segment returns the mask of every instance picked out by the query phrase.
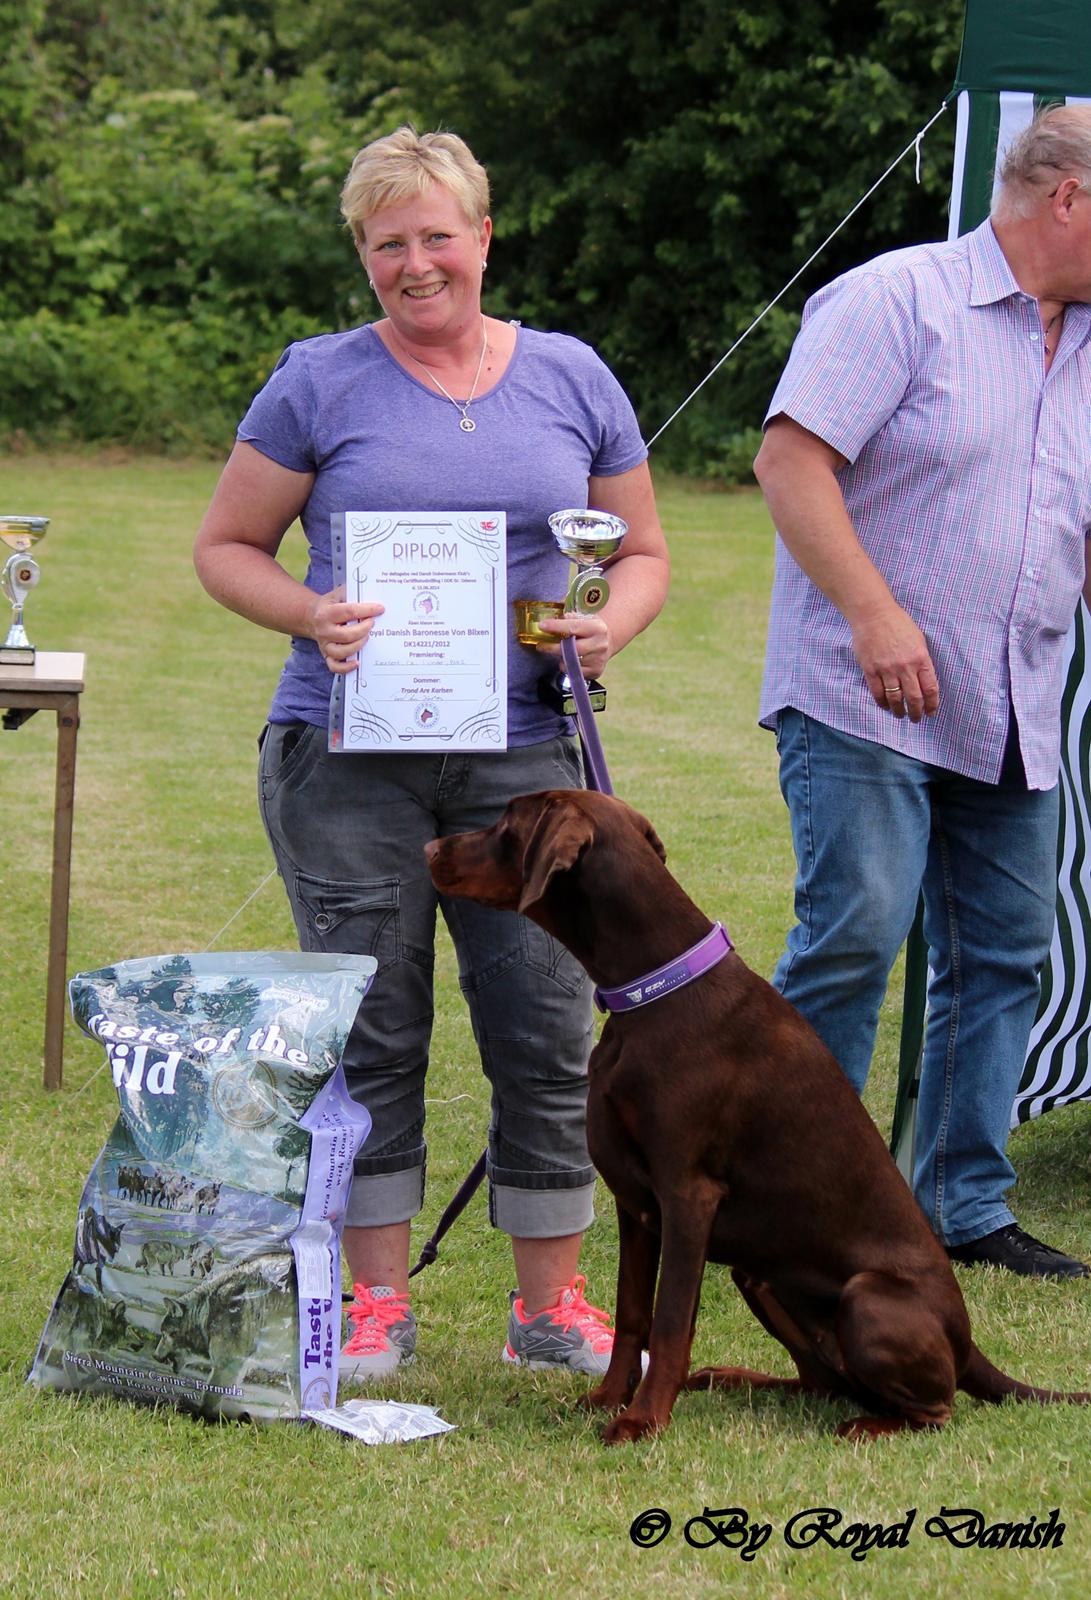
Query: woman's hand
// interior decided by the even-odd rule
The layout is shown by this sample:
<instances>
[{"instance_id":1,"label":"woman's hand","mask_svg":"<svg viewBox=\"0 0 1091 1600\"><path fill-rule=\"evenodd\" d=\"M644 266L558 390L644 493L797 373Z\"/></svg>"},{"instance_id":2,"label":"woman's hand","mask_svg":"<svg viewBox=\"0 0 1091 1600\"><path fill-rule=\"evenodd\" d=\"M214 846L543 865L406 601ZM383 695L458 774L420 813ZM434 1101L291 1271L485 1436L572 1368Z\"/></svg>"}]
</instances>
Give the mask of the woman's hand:
<instances>
[{"instance_id":1,"label":"woman's hand","mask_svg":"<svg viewBox=\"0 0 1091 1600\"><path fill-rule=\"evenodd\" d=\"M577 652L584 677L589 680L596 678L603 672L612 654L609 624L602 612L587 614L568 611L561 619L543 619L538 625L542 631L557 635L559 640L570 636L575 639ZM545 653L559 657L561 649L559 642L556 646L537 646Z\"/></svg>"},{"instance_id":2,"label":"woman's hand","mask_svg":"<svg viewBox=\"0 0 1091 1600\"><path fill-rule=\"evenodd\" d=\"M373 602L346 602L344 587L340 586L326 594L315 597L310 614L311 633L329 670L336 675L346 675L358 665L360 647L366 642L376 618L384 612L384 606Z\"/></svg>"}]
</instances>

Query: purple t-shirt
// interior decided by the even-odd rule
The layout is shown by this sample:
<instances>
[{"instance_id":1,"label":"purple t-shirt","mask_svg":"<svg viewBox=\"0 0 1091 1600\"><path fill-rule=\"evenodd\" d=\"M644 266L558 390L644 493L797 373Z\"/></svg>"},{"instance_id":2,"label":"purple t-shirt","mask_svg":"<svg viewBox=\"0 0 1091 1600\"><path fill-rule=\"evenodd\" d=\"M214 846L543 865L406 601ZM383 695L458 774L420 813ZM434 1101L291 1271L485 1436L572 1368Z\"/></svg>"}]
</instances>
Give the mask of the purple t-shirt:
<instances>
[{"instance_id":1,"label":"purple t-shirt","mask_svg":"<svg viewBox=\"0 0 1091 1600\"><path fill-rule=\"evenodd\" d=\"M555 510L587 505L588 478L624 474L648 456L631 406L619 384L590 347L570 336L518 328L515 351L498 385L472 403L473 433L461 432L456 406L399 366L369 325L343 333L316 337L290 345L239 425L238 437L290 470L316 474L300 518L310 547L306 585L321 594L331 590L330 514L354 510L496 510L506 513L508 597L564 598L571 567L555 546L546 518ZM556 673L555 660L517 644L509 603L508 745L529 745L554 737L568 723L538 699L538 680ZM270 711L270 721L327 724L332 679L313 640L294 638Z\"/></svg>"}]
</instances>

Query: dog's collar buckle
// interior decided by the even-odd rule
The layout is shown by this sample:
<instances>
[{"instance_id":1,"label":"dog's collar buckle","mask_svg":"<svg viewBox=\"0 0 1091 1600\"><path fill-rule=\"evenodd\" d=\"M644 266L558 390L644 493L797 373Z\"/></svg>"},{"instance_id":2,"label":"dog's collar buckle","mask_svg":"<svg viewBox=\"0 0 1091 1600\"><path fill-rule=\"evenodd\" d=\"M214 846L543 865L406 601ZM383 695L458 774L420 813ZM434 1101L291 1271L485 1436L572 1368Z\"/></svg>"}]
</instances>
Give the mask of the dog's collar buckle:
<instances>
[{"instance_id":1,"label":"dog's collar buckle","mask_svg":"<svg viewBox=\"0 0 1091 1600\"><path fill-rule=\"evenodd\" d=\"M623 986L609 989L595 988L594 1000L600 1011L612 1013L628 1011L650 1003L691 982L717 963L735 947L721 922L716 922L709 934L673 961Z\"/></svg>"}]
</instances>

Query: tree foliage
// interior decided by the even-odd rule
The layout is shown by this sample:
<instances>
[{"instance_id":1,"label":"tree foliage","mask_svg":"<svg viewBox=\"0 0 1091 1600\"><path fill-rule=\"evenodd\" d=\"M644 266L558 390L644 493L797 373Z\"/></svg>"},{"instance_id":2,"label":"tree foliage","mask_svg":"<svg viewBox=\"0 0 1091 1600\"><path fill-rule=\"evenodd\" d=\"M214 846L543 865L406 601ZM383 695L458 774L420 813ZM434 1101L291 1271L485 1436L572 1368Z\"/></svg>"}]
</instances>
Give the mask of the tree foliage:
<instances>
[{"instance_id":1,"label":"tree foliage","mask_svg":"<svg viewBox=\"0 0 1091 1600\"><path fill-rule=\"evenodd\" d=\"M336 203L354 149L403 120L460 131L491 171L496 236L487 286L490 311L580 335L598 347L633 395L646 432L653 432L937 109L955 73L962 1L844 0L648 0L638 9L616 0L435 0L426 15L400 0L56 0L0 0L0 70L8 137L0 154L0 241L7 269L0 281L0 427L186 447L229 442L233 423L286 340L362 320L371 312ZM677 466L722 475L739 454L738 435L758 422L809 291L837 271L880 250L943 233L953 127L941 124L926 143L922 184L906 161L666 435L657 453Z\"/></svg>"}]
</instances>

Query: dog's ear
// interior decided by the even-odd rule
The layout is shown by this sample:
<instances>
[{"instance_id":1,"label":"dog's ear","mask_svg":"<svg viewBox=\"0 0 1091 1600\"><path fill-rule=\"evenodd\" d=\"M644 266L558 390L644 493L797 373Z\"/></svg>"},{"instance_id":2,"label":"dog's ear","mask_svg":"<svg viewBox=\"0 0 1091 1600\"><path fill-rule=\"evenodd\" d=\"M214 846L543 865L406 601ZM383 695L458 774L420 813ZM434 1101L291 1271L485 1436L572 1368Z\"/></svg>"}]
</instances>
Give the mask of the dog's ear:
<instances>
[{"instance_id":1,"label":"dog's ear","mask_svg":"<svg viewBox=\"0 0 1091 1600\"><path fill-rule=\"evenodd\" d=\"M667 857L665 847L655 829L647 819L641 818L644 836L654 849L661 862L666 863Z\"/></svg>"},{"instance_id":2,"label":"dog's ear","mask_svg":"<svg viewBox=\"0 0 1091 1600\"><path fill-rule=\"evenodd\" d=\"M634 808L626 803L626 809L634 826L649 843L655 851L661 862L666 863L666 850L659 836L649 820Z\"/></svg>"},{"instance_id":3,"label":"dog's ear","mask_svg":"<svg viewBox=\"0 0 1091 1600\"><path fill-rule=\"evenodd\" d=\"M557 872L570 869L594 837L594 824L590 817L573 806L552 804L543 810L525 847L523 861L524 884L517 909L524 914L543 897L550 882Z\"/></svg>"}]
</instances>

